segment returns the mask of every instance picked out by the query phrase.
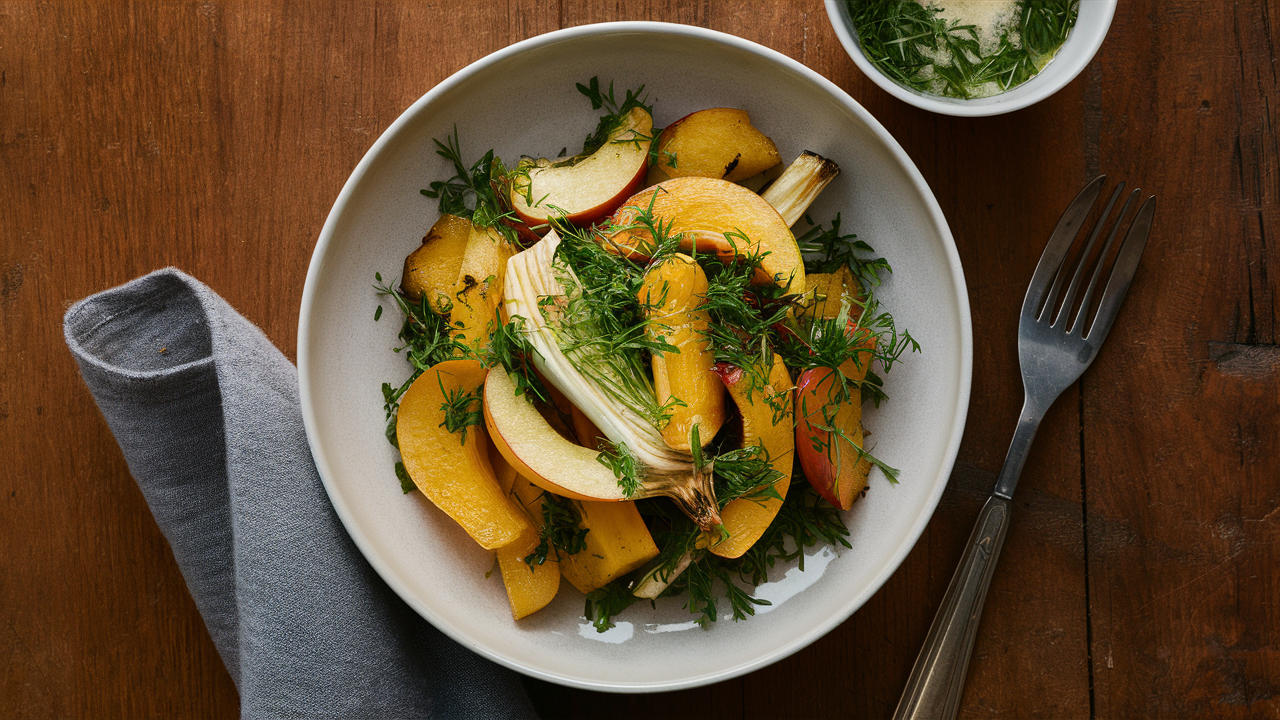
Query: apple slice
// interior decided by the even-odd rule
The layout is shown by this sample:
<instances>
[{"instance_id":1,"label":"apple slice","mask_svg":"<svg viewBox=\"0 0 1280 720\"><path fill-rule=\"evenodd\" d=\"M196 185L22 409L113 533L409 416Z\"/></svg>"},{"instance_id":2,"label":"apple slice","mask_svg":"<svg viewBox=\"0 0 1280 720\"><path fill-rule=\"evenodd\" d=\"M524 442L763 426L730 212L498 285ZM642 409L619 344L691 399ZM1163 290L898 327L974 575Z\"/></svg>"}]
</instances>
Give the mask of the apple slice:
<instances>
[{"instance_id":1,"label":"apple slice","mask_svg":"<svg viewBox=\"0 0 1280 720\"><path fill-rule=\"evenodd\" d=\"M651 185L670 178L690 176L711 177L740 182L780 163L781 159L775 143L751 124L748 113L744 110L729 108L711 108L692 113L673 123L663 130L658 140L658 163L650 168L647 182Z\"/></svg>"},{"instance_id":2,"label":"apple slice","mask_svg":"<svg viewBox=\"0 0 1280 720\"><path fill-rule=\"evenodd\" d=\"M704 530L709 530L721 522L707 474L701 473L690 466L687 472L642 469L638 490L630 497L624 492L612 470L598 460L600 453L572 442L556 431L525 396L516 396L514 383L505 371L495 367L486 380L483 405L485 422L495 446L519 474L546 491L576 500L611 501L635 500L655 496L669 497Z\"/></svg>"},{"instance_id":3,"label":"apple slice","mask_svg":"<svg viewBox=\"0 0 1280 720\"><path fill-rule=\"evenodd\" d=\"M646 110L637 107L631 109L601 147L588 155L559 160L539 159L521 162L517 169L528 174L518 173L510 191L511 206L520 220L530 227L546 226L550 218L563 216L570 223L581 226L588 225L610 214L628 197L642 187L647 171L652 132L652 118Z\"/></svg>"},{"instance_id":4,"label":"apple slice","mask_svg":"<svg viewBox=\"0 0 1280 720\"><path fill-rule=\"evenodd\" d=\"M554 429L527 398L515 395L515 386L507 373L500 368L495 368L486 379L484 397L484 418L495 446L520 475L547 491L577 500L621 501L628 499L611 470L596 459L600 452L570 442Z\"/></svg>"},{"instance_id":5,"label":"apple slice","mask_svg":"<svg viewBox=\"0 0 1280 720\"><path fill-rule=\"evenodd\" d=\"M738 256L759 255L761 264L755 280L759 284L775 283L793 293L802 293L805 289L803 258L788 225L776 209L757 194L726 180L700 177L683 177L664 181L629 198L611 217L612 230L605 239L604 246L616 252L640 259L647 258L655 243L651 230L641 220L651 211L653 221L669 225L668 233L681 235L681 249L685 252L713 253L728 263Z\"/></svg>"}]
</instances>

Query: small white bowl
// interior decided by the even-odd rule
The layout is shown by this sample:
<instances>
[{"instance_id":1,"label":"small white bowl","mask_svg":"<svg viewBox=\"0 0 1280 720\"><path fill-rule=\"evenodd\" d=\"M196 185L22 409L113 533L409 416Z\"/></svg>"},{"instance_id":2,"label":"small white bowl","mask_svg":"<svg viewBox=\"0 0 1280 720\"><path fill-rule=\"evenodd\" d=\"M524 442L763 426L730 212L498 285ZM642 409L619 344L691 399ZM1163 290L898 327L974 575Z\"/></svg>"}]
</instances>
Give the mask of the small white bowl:
<instances>
[{"instance_id":1,"label":"small white bowl","mask_svg":"<svg viewBox=\"0 0 1280 720\"><path fill-rule=\"evenodd\" d=\"M846 0L825 0L826 10L832 26L845 50L862 72L883 89L903 101L925 110L953 116L976 117L997 115L1022 109L1049 97L1072 81L1087 65L1101 46L1109 28L1117 6L1117 0L1081 0L1076 24L1056 56L1042 71L1023 84L1007 92L990 97L966 100L925 94L904 87L886 76L870 62L862 50L852 25Z\"/></svg>"}]
</instances>

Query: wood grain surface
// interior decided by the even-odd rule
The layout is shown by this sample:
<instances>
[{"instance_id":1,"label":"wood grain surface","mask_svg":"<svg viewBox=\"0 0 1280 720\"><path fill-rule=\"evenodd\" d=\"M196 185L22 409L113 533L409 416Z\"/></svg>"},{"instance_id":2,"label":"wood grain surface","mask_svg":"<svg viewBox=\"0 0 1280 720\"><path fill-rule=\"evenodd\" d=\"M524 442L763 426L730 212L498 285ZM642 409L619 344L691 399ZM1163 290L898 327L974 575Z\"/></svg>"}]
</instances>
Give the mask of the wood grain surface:
<instances>
[{"instance_id":1,"label":"wood grain surface","mask_svg":"<svg viewBox=\"0 0 1280 720\"><path fill-rule=\"evenodd\" d=\"M961 712L964 718L1280 717L1280 349L1276 344L1280 169L1275 25L1280 9L1265 1L1123 0L1099 56L1069 87L1032 108L995 118L961 119L928 114L889 97L858 71L840 46L818 1L305 3L266 2L68 3L0 2L0 626L0 717L233 717L238 699L163 538L62 341L61 316L71 302L161 267L175 265L211 285L294 359L301 286L320 226L349 173L382 130L420 95L465 65L521 39L565 27L621 19L659 20L715 28L771 47L822 73L858 100L902 143L936 193L964 261L976 341L969 420L953 476L932 523L896 574L859 612L813 646L751 675L696 690L654 695L606 695L526 682L544 717L860 718L890 716L977 513L998 472L1022 401L1015 341L1020 300L1045 240L1069 198L1098 171L1135 183L1160 197L1155 230L1126 306L1092 369L1049 413L1022 477L1009 538L987 602Z\"/></svg>"}]
</instances>

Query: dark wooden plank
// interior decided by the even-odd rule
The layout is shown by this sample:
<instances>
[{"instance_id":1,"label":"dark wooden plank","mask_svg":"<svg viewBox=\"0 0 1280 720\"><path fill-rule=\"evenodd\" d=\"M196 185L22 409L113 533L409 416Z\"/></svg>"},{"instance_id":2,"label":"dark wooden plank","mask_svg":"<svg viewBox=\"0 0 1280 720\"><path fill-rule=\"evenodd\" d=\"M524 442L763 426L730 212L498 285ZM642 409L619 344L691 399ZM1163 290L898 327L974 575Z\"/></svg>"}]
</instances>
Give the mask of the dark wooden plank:
<instances>
[{"instance_id":1,"label":"dark wooden plank","mask_svg":"<svg viewBox=\"0 0 1280 720\"><path fill-rule=\"evenodd\" d=\"M1277 152L1275 6L1264 2L1220 4L1123 2L1096 68L1103 89L1097 123L1099 165L1159 195L1156 227L1128 303L1086 386L1083 418L1096 702L1098 717L1280 717L1280 655L1276 651L1280 589L1275 572L1280 536L1280 459L1277 453L1280 362L1275 333L1277 283L1268 271L1280 262L1274 238L1279 227L1280 157Z\"/></svg>"}]
</instances>

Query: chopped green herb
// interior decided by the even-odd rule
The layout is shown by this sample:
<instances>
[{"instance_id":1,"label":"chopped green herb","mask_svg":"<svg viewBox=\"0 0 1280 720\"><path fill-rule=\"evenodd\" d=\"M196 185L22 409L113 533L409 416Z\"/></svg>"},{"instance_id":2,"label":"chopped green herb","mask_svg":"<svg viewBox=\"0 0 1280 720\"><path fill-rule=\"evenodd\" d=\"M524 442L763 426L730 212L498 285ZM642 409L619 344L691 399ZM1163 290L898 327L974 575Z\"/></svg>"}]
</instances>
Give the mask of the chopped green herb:
<instances>
[{"instance_id":1,"label":"chopped green herb","mask_svg":"<svg viewBox=\"0 0 1280 720\"><path fill-rule=\"evenodd\" d=\"M465 391L459 388L446 391L443 385L442 379L438 377L439 388L446 398L441 407L444 417L439 425L452 433L460 433L460 443L466 445L467 428L483 424L482 401L478 391Z\"/></svg>"},{"instance_id":2,"label":"chopped green herb","mask_svg":"<svg viewBox=\"0 0 1280 720\"><path fill-rule=\"evenodd\" d=\"M543 521L539 544L534 551L525 557L524 561L531 566L544 564L553 554L557 560L565 556L572 556L586 549L586 540L589 530L581 526L582 518L580 511L573 501L563 497L544 492L541 497L541 506Z\"/></svg>"}]
</instances>

